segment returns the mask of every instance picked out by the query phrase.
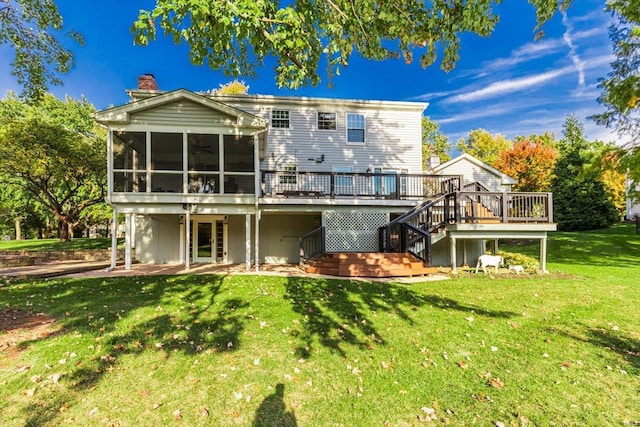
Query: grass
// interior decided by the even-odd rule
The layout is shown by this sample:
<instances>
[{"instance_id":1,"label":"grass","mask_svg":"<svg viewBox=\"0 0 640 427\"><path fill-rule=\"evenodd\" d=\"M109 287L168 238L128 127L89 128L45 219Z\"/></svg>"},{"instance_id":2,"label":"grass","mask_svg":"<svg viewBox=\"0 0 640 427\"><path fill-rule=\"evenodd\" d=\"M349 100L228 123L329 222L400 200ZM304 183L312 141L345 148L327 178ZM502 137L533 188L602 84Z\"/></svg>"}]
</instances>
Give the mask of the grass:
<instances>
[{"instance_id":1,"label":"grass","mask_svg":"<svg viewBox=\"0 0 640 427\"><path fill-rule=\"evenodd\" d=\"M632 227L623 226L587 233L554 233L549 240L549 276L501 276L468 275L446 281L406 284L261 276L187 276L31 281L11 282L0 288L0 308L46 314L56 319L58 330L17 340L18 354L0 346L0 418L6 426L64 425L377 426L414 426L429 422L468 425L584 426L631 425L640 421L640 319L636 312L640 302L640 238ZM516 248L536 255L535 245Z\"/></svg>"},{"instance_id":2,"label":"grass","mask_svg":"<svg viewBox=\"0 0 640 427\"><path fill-rule=\"evenodd\" d=\"M41 239L19 240L0 241L0 251L12 250L35 251L55 251L70 250L75 251L82 250L111 249L111 238L76 238L63 243L58 239ZM124 239L119 239L119 245L122 245Z\"/></svg>"}]
</instances>

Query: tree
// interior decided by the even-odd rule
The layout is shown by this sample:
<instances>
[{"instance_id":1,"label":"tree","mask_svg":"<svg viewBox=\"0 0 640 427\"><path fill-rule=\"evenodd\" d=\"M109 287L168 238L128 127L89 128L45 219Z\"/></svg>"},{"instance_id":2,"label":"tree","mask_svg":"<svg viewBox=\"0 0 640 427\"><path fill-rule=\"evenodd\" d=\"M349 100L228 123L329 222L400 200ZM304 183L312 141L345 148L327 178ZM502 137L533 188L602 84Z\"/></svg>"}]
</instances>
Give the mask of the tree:
<instances>
[{"instance_id":1,"label":"tree","mask_svg":"<svg viewBox=\"0 0 640 427\"><path fill-rule=\"evenodd\" d=\"M614 128L621 134L631 138L631 145L638 147L640 142L640 4L637 0L607 0L605 9L613 14L615 22L609 29L609 33L613 46L613 52L615 59L611 64L612 70L606 79L602 79L599 83L602 93L598 100L605 108L605 112L590 117L599 124Z\"/></svg>"},{"instance_id":2,"label":"tree","mask_svg":"<svg viewBox=\"0 0 640 427\"><path fill-rule=\"evenodd\" d=\"M426 116L422 118L422 151L423 169L427 171L429 158L433 155L437 155L442 162L448 161L451 157L449 153L451 149L451 145L446 135L440 131L439 125L429 117Z\"/></svg>"},{"instance_id":3,"label":"tree","mask_svg":"<svg viewBox=\"0 0 640 427\"><path fill-rule=\"evenodd\" d=\"M15 50L15 58L11 65L12 69L11 74L17 78L17 82L23 87L22 95L29 99L38 99L48 89L49 85L58 85L62 83L58 75L70 71L74 66L74 59L72 51L64 46L59 40L60 37L70 39L83 45L83 37L75 31L64 32L63 20L53 0L0 0L0 45L7 45Z\"/></svg>"},{"instance_id":4,"label":"tree","mask_svg":"<svg viewBox=\"0 0 640 427\"><path fill-rule=\"evenodd\" d=\"M295 88L305 85L317 85L320 81L318 65L325 60L329 78L340 73L340 69L347 66L354 50L367 59L380 60L402 58L408 63L413 61L414 52L421 53L420 62L423 67L431 65L437 60L437 51L443 52L441 68L449 72L457 62L460 43L459 34L469 32L482 36L490 35L499 19L492 9L501 0L475 0L463 2L446 0L420 1L388 1L362 0L355 3L351 0L336 0L320 1L298 0L286 2L281 7L278 2L247 0L228 2L201 0L156 0L153 10L141 10L132 27L135 42L143 46L155 39L159 28L177 42L185 41L190 47L189 58L196 65L207 63L211 68L220 69L232 76L250 76L255 74L256 67L262 66L267 58L274 57L276 64L276 81L279 86ZM566 8L571 0L530 0L536 9L539 27L560 9Z\"/></svg>"},{"instance_id":5,"label":"tree","mask_svg":"<svg viewBox=\"0 0 640 427\"><path fill-rule=\"evenodd\" d=\"M94 107L85 100L78 101L68 98L64 101L56 99L53 95L45 94L42 101L37 107L24 104L20 114L2 116L7 110L15 112L16 100L15 95L0 101L0 163L2 184L14 188L19 188L52 213L59 224L59 235L62 242L68 240L83 211L103 202L106 189L105 140L104 131L98 127L93 119Z\"/></svg>"},{"instance_id":6,"label":"tree","mask_svg":"<svg viewBox=\"0 0 640 427\"><path fill-rule=\"evenodd\" d=\"M585 139L582 125L575 115L570 115L564 123L563 138L558 145L561 156L556 164L555 171L555 177L552 182L552 190L554 194L554 217L559 229L570 231L598 229L607 227L613 224L619 217L614 204L607 196L604 184L598 171L587 167L587 161L594 145Z\"/></svg>"},{"instance_id":7,"label":"tree","mask_svg":"<svg viewBox=\"0 0 640 427\"><path fill-rule=\"evenodd\" d=\"M210 90L209 93L223 95L242 95L248 93L249 87L244 81L240 81L236 79L232 81L225 84L219 84L219 88Z\"/></svg>"},{"instance_id":8,"label":"tree","mask_svg":"<svg viewBox=\"0 0 640 427\"><path fill-rule=\"evenodd\" d=\"M463 153L467 153L491 165L496 162L501 152L510 148L512 143L502 134L498 134L494 135L484 129L476 129L469 132L467 139L462 138L456 143L456 147Z\"/></svg>"},{"instance_id":9,"label":"tree","mask_svg":"<svg viewBox=\"0 0 640 427\"><path fill-rule=\"evenodd\" d=\"M520 138L514 143L512 147L501 152L493 165L501 171L517 180L513 190L527 192L545 192L550 191L552 180L554 176L554 170L558 155L558 151L554 148L533 135L530 139L524 139Z\"/></svg>"}]
</instances>

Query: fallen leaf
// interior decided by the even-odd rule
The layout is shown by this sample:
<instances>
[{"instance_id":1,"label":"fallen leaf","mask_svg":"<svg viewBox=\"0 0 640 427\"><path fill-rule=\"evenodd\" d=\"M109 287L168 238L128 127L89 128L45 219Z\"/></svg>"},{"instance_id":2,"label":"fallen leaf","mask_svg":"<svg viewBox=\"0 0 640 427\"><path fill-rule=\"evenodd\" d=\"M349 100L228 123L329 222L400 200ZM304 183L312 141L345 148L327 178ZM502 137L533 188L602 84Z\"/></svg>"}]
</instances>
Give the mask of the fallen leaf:
<instances>
[{"instance_id":1,"label":"fallen leaf","mask_svg":"<svg viewBox=\"0 0 640 427\"><path fill-rule=\"evenodd\" d=\"M468 364L464 362L460 361L458 362L457 363L457 364L460 368L465 369L469 368L468 367Z\"/></svg>"},{"instance_id":2,"label":"fallen leaf","mask_svg":"<svg viewBox=\"0 0 640 427\"><path fill-rule=\"evenodd\" d=\"M150 390L142 390L140 393L141 396L144 397L148 397L150 394Z\"/></svg>"},{"instance_id":3,"label":"fallen leaf","mask_svg":"<svg viewBox=\"0 0 640 427\"><path fill-rule=\"evenodd\" d=\"M178 421L182 419L182 418L180 410L175 410L173 413L173 419L176 421Z\"/></svg>"},{"instance_id":4,"label":"fallen leaf","mask_svg":"<svg viewBox=\"0 0 640 427\"><path fill-rule=\"evenodd\" d=\"M30 397L32 397L34 394L36 389L34 388L29 388L31 389L23 390L22 394L25 396Z\"/></svg>"},{"instance_id":5,"label":"fallen leaf","mask_svg":"<svg viewBox=\"0 0 640 427\"><path fill-rule=\"evenodd\" d=\"M503 422L499 421L495 421L494 423L496 427L505 427L505 424Z\"/></svg>"},{"instance_id":6,"label":"fallen leaf","mask_svg":"<svg viewBox=\"0 0 640 427\"><path fill-rule=\"evenodd\" d=\"M504 387L504 383L498 378L490 378L488 381L490 385L496 388L498 388L500 389Z\"/></svg>"},{"instance_id":7,"label":"fallen leaf","mask_svg":"<svg viewBox=\"0 0 640 427\"><path fill-rule=\"evenodd\" d=\"M233 393L235 398L238 400L242 399L243 395L241 392L238 392L234 391Z\"/></svg>"},{"instance_id":8,"label":"fallen leaf","mask_svg":"<svg viewBox=\"0 0 640 427\"><path fill-rule=\"evenodd\" d=\"M95 407L89 411L88 415L91 416L95 415L98 411L98 409L99 408Z\"/></svg>"},{"instance_id":9,"label":"fallen leaf","mask_svg":"<svg viewBox=\"0 0 640 427\"><path fill-rule=\"evenodd\" d=\"M207 417L209 416L209 410L207 408L203 407L200 411L201 416L206 418Z\"/></svg>"}]
</instances>

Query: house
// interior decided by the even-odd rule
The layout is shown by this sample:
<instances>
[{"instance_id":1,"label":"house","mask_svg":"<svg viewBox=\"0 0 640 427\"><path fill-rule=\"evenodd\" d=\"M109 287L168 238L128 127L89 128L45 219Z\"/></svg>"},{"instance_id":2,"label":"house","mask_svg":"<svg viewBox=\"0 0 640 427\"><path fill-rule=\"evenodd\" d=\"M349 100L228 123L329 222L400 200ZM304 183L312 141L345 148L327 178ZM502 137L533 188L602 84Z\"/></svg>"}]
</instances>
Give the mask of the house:
<instances>
[{"instance_id":1,"label":"house","mask_svg":"<svg viewBox=\"0 0 640 427\"><path fill-rule=\"evenodd\" d=\"M553 229L550 194L540 196L527 207L505 192L495 194L493 183L478 196L474 190L462 200L462 176L450 161L434 174L423 173L421 158L421 119L427 103L245 95L200 94L185 90L158 91L152 76L143 76L140 81L153 84L129 91L130 103L97 112L96 119L108 128L108 203L114 207L114 224L118 214L125 214L125 266L129 269L135 249L135 259L147 263L182 263L188 268L191 263L244 263L247 269L265 263L296 263L322 253L354 253L407 250L431 265L460 265L484 252L483 237L471 239L465 233L498 238L485 228L493 226L495 232L516 226L502 222L520 218L519 235L546 240L546 232ZM420 242L411 240L412 247L390 247L401 241L399 232L413 220L428 221L447 213L447 219ZM499 224L479 224L474 211L465 212L463 206L482 206L483 200L496 209L485 220ZM535 216L531 211L534 203L541 211ZM520 214L514 213L514 203L522 208ZM477 159L465 158L465 162L477 163ZM494 174L499 172L475 165ZM450 234L456 225L463 228Z\"/></svg>"}]
</instances>

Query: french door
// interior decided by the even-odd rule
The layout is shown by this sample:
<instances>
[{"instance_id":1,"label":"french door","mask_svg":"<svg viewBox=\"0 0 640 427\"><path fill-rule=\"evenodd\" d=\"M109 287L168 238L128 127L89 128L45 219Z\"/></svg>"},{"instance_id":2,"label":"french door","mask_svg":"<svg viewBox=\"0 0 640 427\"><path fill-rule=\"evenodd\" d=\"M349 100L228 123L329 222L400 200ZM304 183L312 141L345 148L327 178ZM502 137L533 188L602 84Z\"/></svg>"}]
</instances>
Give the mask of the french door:
<instances>
[{"instance_id":1,"label":"french door","mask_svg":"<svg viewBox=\"0 0 640 427\"><path fill-rule=\"evenodd\" d=\"M199 263L222 263L227 262L227 244L228 226L226 217L212 217L194 218L191 227L192 233L191 246L190 251L193 261Z\"/></svg>"}]
</instances>

